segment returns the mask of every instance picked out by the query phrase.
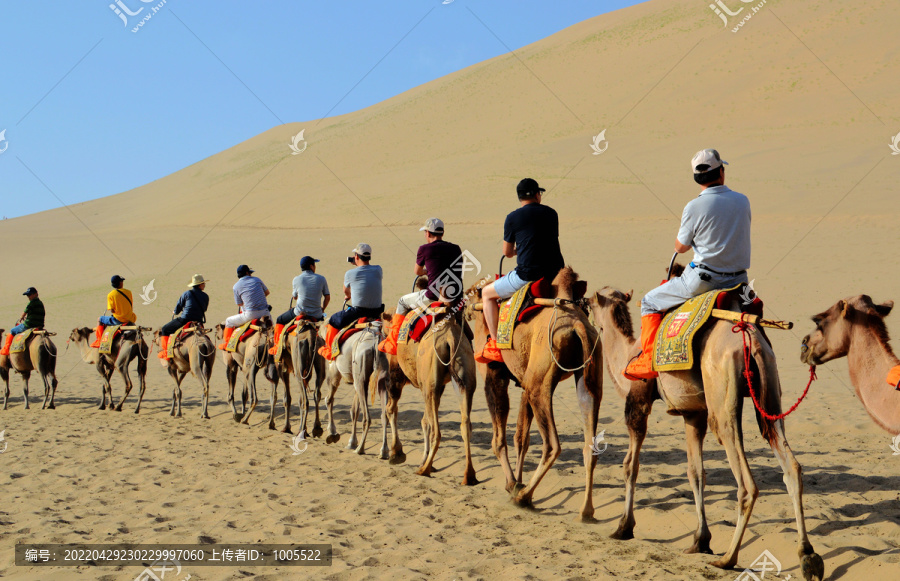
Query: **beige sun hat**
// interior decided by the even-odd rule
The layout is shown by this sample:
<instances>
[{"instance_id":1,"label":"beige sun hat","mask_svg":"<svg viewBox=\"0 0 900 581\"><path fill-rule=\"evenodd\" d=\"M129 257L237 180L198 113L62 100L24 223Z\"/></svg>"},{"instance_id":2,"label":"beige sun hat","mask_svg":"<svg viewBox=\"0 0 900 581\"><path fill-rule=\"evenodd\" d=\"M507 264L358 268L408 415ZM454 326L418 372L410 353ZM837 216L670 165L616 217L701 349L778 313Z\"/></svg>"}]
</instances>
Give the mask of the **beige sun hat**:
<instances>
[{"instance_id":1,"label":"beige sun hat","mask_svg":"<svg viewBox=\"0 0 900 581\"><path fill-rule=\"evenodd\" d=\"M201 274L194 274L192 278L192 282L187 287L190 288L204 284L208 282Z\"/></svg>"}]
</instances>

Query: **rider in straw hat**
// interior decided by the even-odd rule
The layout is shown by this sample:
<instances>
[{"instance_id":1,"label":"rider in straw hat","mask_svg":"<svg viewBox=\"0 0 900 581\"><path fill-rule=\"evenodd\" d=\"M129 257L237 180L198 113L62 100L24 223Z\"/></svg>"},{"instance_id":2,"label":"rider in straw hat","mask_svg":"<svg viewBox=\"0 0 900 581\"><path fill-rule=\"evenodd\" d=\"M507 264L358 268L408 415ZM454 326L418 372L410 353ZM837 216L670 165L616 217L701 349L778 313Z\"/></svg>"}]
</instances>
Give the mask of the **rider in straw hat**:
<instances>
[{"instance_id":1,"label":"rider in straw hat","mask_svg":"<svg viewBox=\"0 0 900 581\"><path fill-rule=\"evenodd\" d=\"M205 323L205 314L209 304L209 297L204 291L207 280L200 274L194 274L186 292L181 295L173 312L174 318L159 330L160 342L160 349L158 357L163 360L163 365L167 359L169 336L189 322Z\"/></svg>"}]
</instances>

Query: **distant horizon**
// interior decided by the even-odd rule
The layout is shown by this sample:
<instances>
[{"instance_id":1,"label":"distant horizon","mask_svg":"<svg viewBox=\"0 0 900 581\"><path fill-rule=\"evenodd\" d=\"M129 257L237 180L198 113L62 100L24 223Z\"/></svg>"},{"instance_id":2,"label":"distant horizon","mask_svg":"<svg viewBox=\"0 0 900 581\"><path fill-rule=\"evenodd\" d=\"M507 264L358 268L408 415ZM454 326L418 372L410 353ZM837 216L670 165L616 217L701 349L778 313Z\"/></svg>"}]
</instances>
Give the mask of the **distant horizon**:
<instances>
[{"instance_id":1,"label":"distant horizon","mask_svg":"<svg viewBox=\"0 0 900 581\"><path fill-rule=\"evenodd\" d=\"M6 104L0 114L0 132L5 131L0 147L0 219L10 219L119 194L158 180L278 126L346 114L363 109L450 74L533 43L590 18L642 2L618 0L598 11L596 3L579 0L555 7L537 1L484 3L472 0L417 2L402 0L387 6L365 5L348 16L334 6L300 6L287 2L268 3L266 12L243 6L226 10L206 0L189 4L173 0L120 0L115 4L98 3L89 10L48 10L37 13L21 4L0 7L6 42L19 48L15 62L4 62L0 70L7 81ZM41 6L64 5L58 0Z\"/></svg>"}]
</instances>

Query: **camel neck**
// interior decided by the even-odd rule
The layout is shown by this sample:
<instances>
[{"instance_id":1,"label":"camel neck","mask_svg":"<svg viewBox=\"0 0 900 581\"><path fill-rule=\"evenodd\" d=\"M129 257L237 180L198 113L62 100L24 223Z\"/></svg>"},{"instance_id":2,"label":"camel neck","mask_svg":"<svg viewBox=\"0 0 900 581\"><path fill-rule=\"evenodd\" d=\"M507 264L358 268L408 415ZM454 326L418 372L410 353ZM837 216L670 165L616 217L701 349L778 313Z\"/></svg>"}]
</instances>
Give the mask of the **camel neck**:
<instances>
[{"instance_id":1,"label":"camel neck","mask_svg":"<svg viewBox=\"0 0 900 581\"><path fill-rule=\"evenodd\" d=\"M601 339L603 347L603 355L606 360L607 369L614 381L616 389L622 397L626 397L631 387L631 381L624 377L623 372L633 354L636 339L627 336L613 324L604 325Z\"/></svg>"},{"instance_id":2,"label":"camel neck","mask_svg":"<svg viewBox=\"0 0 900 581\"><path fill-rule=\"evenodd\" d=\"M856 392L868 413L878 425L894 434L900 433L900 392L886 382L887 375L891 368L900 364L900 360L891 353L871 329L855 325L848 353L848 361L850 377Z\"/></svg>"}]
</instances>

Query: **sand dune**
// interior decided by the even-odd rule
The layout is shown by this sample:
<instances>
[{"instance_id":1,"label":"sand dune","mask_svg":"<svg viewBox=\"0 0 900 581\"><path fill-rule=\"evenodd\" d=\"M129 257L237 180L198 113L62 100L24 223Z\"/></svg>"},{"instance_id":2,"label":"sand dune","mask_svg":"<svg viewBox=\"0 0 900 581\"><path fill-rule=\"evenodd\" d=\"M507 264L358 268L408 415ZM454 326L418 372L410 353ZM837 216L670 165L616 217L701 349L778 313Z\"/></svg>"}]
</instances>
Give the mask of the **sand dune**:
<instances>
[{"instance_id":1,"label":"sand dune","mask_svg":"<svg viewBox=\"0 0 900 581\"><path fill-rule=\"evenodd\" d=\"M385 296L389 304L410 287L419 224L434 214L447 222L448 237L476 255L487 273L496 270L503 217L515 207L514 185L531 175L549 190L545 201L561 213L563 254L593 289L609 284L641 294L657 283L670 254L682 206L698 192L688 173L689 158L698 148L717 147L729 162L728 184L752 198L754 216L752 277L772 316L797 322L796 330L773 336L787 403L799 396L808 372L798 361L799 338L811 327L807 318L844 296L866 292L877 300L900 299L892 269L896 259L900 157L890 156L889 137L900 130L896 31L900 13L897 2L771 1L735 34L700 0L657 0L586 21L520 50L473 66L353 114L280 126L160 180L115 196L0 223L5 270L0 325L9 329L25 304L20 294L29 284L40 288L61 353L70 328L91 324L104 308L109 276L121 273L136 296L153 279L159 298L136 308L141 324L161 326L194 271L210 278L210 322L234 313L230 290L238 263L249 263L269 285L276 310L285 308L301 255L313 254L336 293L350 248L369 241L386 273ZM9 447L0 457L2 487L0 576L13 579L124 579L138 570L38 569L14 567L14 542L196 542L201 535L228 542L331 541L337 550L334 567L309 574L330 579L401 578L734 579L738 574L709 568L707 556L683 555L695 525L680 420L655 411L638 484L637 540L609 541L622 507L621 463L628 446L621 401L608 385L600 416L610 445L598 467L595 489L598 525L576 523L583 477L576 405L570 382L559 387L554 404L565 450L536 496L537 512L515 510L502 491L502 473L490 449L490 422L480 387L474 412L475 462L482 485L458 487L461 451L455 395L444 399L444 440L433 479L413 475L421 447L421 397L408 387L401 405L401 427L409 459L402 467L345 451L350 390L339 395L340 446L314 441L303 456L291 457L287 436L265 430L263 404L251 429L234 424L227 412L222 361L214 368L212 421L200 422L197 383L186 379L187 417L176 421L167 415L171 386L161 367L151 361L148 395L142 414L98 412L100 380L72 348L59 357L59 410L22 410L20 378L13 379L13 408L0 414ZM844 361L823 366L809 398L787 422L787 434L804 470L807 526L832 580L900 578L900 458L891 456L890 438L873 424L854 396ZM739 561L746 567L765 549L777 556L793 578L798 578L793 513L776 464L747 412L746 447L761 491ZM708 511L715 552L724 553L735 520L735 485L720 445L707 439ZM291 571L204 569L189 572L199 579L287 579ZM31 168L65 199L65 179L37 161ZM591 138L606 128L609 150L592 156ZM303 128L309 149L293 156L287 144Z\"/></svg>"}]
</instances>

